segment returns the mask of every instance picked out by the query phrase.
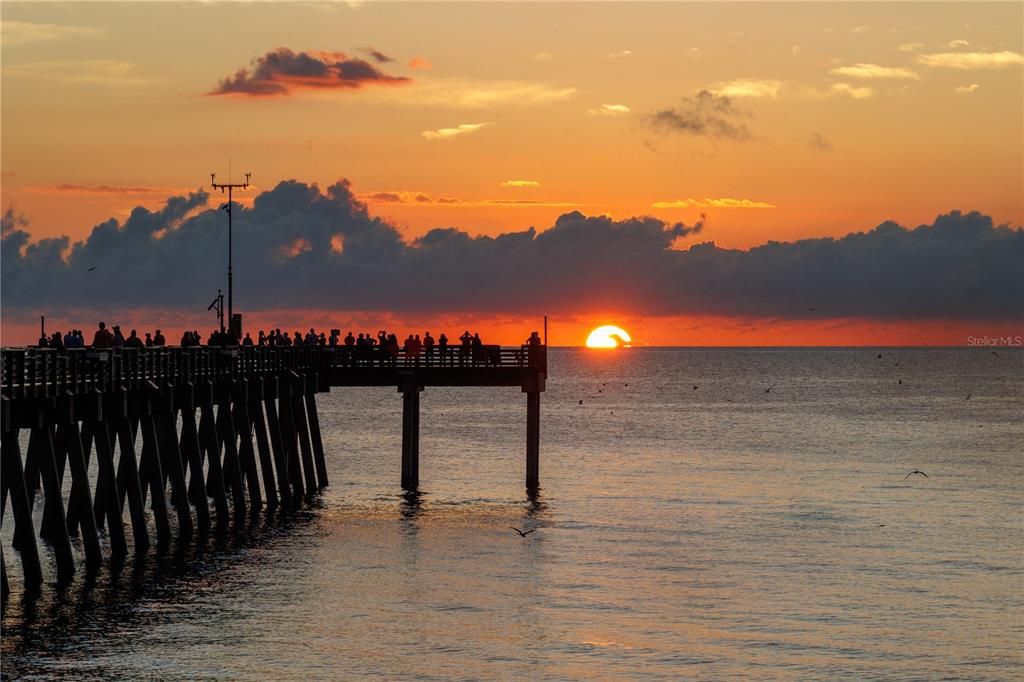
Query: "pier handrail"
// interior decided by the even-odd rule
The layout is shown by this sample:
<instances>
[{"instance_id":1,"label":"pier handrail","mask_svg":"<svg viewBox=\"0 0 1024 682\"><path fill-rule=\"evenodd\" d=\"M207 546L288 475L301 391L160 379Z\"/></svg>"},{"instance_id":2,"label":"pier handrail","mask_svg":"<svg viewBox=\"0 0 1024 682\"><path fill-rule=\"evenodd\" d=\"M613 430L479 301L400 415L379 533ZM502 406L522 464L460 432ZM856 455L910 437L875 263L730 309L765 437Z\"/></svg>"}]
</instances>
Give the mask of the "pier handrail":
<instances>
[{"instance_id":1,"label":"pier handrail","mask_svg":"<svg viewBox=\"0 0 1024 682\"><path fill-rule=\"evenodd\" d=\"M477 348L449 345L443 353L439 347L413 355L400 348L395 354L382 347L359 348L343 346L255 346L217 347L213 346L97 349L2 348L0 366L0 394L6 399L41 399L115 390L139 390L151 387L180 386L200 382L263 377L289 370L302 374L352 369L389 371L402 368L443 370L488 369L534 369L547 374L547 347L526 345L509 347L486 345Z\"/></svg>"}]
</instances>

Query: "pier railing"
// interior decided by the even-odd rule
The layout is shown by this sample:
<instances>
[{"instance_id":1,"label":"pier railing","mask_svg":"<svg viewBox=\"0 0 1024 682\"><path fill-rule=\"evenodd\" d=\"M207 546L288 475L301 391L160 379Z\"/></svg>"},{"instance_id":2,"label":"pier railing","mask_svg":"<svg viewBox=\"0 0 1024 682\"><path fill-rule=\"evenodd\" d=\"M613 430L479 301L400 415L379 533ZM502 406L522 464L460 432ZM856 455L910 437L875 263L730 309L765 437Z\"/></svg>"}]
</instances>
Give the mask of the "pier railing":
<instances>
[{"instance_id":1,"label":"pier railing","mask_svg":"<svg viewBox=\"0 0 1024 682\"><path fill-rule=\"evenodd\" d=\"M180 347L97 349L6 348L2 350L0 393L6 399L42 399L116 390L140 390L148 387L180 386L199 382L262 378L290 370L300 374L320 372L344 372L347 368L393 370L397 368L425 368L444 369L495 368L534 369L546 373L546 346L505 347L486 345L478 347L449 346L413 354L400 349L394 353L379 347L368 348L307 346L277 347Z\"/></svg>"}]
</instances>

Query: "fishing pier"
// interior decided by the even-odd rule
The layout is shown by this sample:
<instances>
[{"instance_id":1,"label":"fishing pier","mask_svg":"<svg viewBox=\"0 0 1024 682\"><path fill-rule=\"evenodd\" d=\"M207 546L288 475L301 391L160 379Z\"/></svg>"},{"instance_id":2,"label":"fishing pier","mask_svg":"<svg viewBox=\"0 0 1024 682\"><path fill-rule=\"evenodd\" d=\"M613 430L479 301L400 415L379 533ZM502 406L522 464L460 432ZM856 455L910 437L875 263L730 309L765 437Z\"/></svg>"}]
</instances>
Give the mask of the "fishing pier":
<instances>
[{"instance_id":1,"label":"fishing pier","mask_svg":"<svg viewBox=\"0 0 1024 682\"><path fill-rule=\"evenodd\" d=\"M77 569L71 538L80 535L85 569L92 574L108 561L119 565L130 549L142 553L152 545L150 517L158 546L206 535L213 526L242 525L247 515L262 509L294 508L329 482L316 397L334 387L395 387L403 396L401 470L401 488L415 492L419 483L419 393L433 386L519 386L526 395L526 489L531 496L539 489L540 394L546 389L547 347L534 345L516 347L448 348L423 355L389 354L381 349L311 346L279 347L174 347L101 350L3 349L0 388L0 445L2 501L0 524L10 503L14 523L13 546L20 556L26 592L38 591L44 579L32 513L36 496L42 490L43 506L39 535L53 551L58 583L69 583ZM6 556L2 555L3 598L9 594ZM28 446L23 457L19 434L28 430Z\"/></svg>"}]
</instances>

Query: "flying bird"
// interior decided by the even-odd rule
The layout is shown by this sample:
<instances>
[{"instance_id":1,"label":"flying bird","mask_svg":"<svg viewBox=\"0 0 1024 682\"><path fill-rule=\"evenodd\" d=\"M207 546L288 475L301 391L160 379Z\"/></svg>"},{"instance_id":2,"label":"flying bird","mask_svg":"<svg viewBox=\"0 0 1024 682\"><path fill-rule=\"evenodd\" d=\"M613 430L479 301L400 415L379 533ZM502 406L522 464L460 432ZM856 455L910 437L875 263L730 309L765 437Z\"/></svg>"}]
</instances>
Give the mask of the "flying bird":
<instances>
[{"instance_id":1,"label":"flying bird","mask_svg":"<svg viewBox=\"0 0 1024 682\"><path fill-rule=\"evenodd\" d=\"M899 379L898 384L901 385L903 384L902 379Z\"/></svg>"},{"instance_id":2,"label":"flying bird","mask_svg":"<svg viewBox=\"0 0 1024 682\"><path fill-rule=\"evenodd\" d=\"M774 384L765 389L765 394L770 393L773 387L774 389Z\"/></svg>"},{"instance_id":3,"label":"flying bird","mask_svg":"<svg viewBox=\"0 0 1024 682\"><path fill-rule=\"evenodd\" d=\"M698 390L698 385L693 385L693 390Z\"/></svg>"},{"instance_id":4,"label":"flying bird","mask_svg":"<svg viewBox=\"0 0 1024 682\"><path fill-rule=\"evenodd\" d=\"M914 470L908 474L907 475L903 480L907 480L911 475L918 474L924 476L926 479L929 476L922 471L918 470Z\"/></svg>"},{"instance_id":5,"label":"flying bird","mask_svg":"<svg viewBox=\"0 0 1024 682\"><path fill-rule=\"evenodd\" d=\"M519 529L515 527L508 527L517 532L521 537L525 538L527 535L536 531L536 529L531 529L524 531Z\"/></svg>"},{"instance_id":6,"label":"flying bird","mask_svg":"<svg viewBox=\"0 0 1024 682\"><path fill-rule=\"evenodd\" d=\"M973 393L969 393L966 397L965 400L969 400L972 397Z\"/></svg>"},{"instance_id":7,"label":"flying bird","mask_svg":"<svg viewBox=\"0 0 1024 682\"><path fill-rule=\"evenodd\" d=\"M89 268L88 268L87 272L91 272L96 270L97 269L96 266L94 266Z\"/></svg>"},{"instance_id":8,"label":"flying bird","mask_svg":"<svg viewBox=\"0 0 1024 682\"><path fill-rule=\"evenodd\" d=\"M993 350L994 351L991 351L992 354L997 356L999 355L998 352L997 352Z\"/></svg>"}]
</instances>

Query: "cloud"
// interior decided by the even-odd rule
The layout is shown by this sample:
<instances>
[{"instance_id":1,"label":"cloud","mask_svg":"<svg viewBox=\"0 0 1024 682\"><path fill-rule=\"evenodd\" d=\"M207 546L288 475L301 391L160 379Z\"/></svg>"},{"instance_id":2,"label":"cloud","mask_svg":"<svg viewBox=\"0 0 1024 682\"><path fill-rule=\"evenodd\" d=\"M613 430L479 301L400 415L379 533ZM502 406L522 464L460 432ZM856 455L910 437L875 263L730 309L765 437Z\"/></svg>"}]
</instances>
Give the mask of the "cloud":
<instances>
[{"instance_id":1,"label":"cloud","mask_svg":"<svg viewBox=\"0 0 1024 682\"><path fill-rule=\"evenodd\" d=\"M650 117L650 123L655 129L688 135L739 140L749 140L751 136L745 125L737 122L744 114L735 108L728 97L720 96L703 89L696 96L683 98L680 106L658 111Z\"/></svg>"},{"instance_id":2,"label":"cloud","mask_svg":"<svg viewBox=\"0 0 1024 682\"><path fill-rule=\"evenodd\" d=\"M541 52L534 55L533 59L538 62L545 63L549 63L553 61L554 57L551 53L547 52Z\"/></svg>"},{"instance_id":3,"label":"cloud","mask_svg":"<svg viewBox=\"0 0 1024 682\"><path fill-rule=\"evenodd\" d=\"M809 144L811 147L820 151L832 151L833 147L829 140L819 133L815 132L811 136L809 140Z\"/></svg>"},{"instance_id":4,"label":"cloud","mask_svg":"<svg viewBox=\"0 0 1024 682\"><path fill-rule=\"evenodd\" d=\"M209 95L284 96L298 89L357 89L370 85L399 85L408 83L412 80L406 77L388 75L365 60L348 56L340 52L297 52L281 47L253 59L251 69L241 69L232 76L223 79Z\"/></svg>"},{"instance_id":5,"label":"cloud","mask_svg":"<svg viewBox=\"0 0 1024 682\"><path fill-rule=\"evenodd\" d=\"M862 34L866 33L870 31L870 27L865 25L861 25L850 29L850 34Z\"/></svg>"},{"instance_id":6,"label":"cloud","mask_svg":"<svg viewBox=\"0 0 1024 682\"><path fill-rule=\"evenodd\" d=\"M393 58L371 47L360 48L360 51L369 56L378 63L387 63L395 61Z\"/></svg>"},{"instance_id":7,"label":"cloud","mask_svg":"<svg viewBox=\"0 0 1024 682\"><path fill-rule=\"evenodd\" d=\"M612 60L616 60L625 58L633 56L633 51L627 49L616 52L611 53L607 55L607 59Z\"/></svg>"},{"instance_id":8,"label":"cloud","mask_svg":"<svg viewBox=\"0 0 1024 682\"><path fill-rule=\"evenodd\" d=\"M79 37L94 38L100 38L104 36L104 32L97 28L82 26L76 26L3 20L0 24L0 36L5 47L11 47L40 42L51 42Z\"/></svg>"},{"instance_id":9,"label":"cloud","mask_svg":"<svg viewBox=\"0 0 1024 682\"><path fill-rule=\"evenodd\" d=\"M508 80L488 81L460 78L435 78L422 80L403 88L378 89L368 96L379 100L419 107L434 106L446 108L459 107L470 109L484 109L500 106L515 106L519 107L544 105L569 99L577 93L575 88L554 87L541 83Z\"/></svg>"},{"instance_id":10,"label":"cloud","mask_svg":"<svg viewBox=\"0 0 1024 682\"><path fill-rule=\"evenodd\" d=\"M775 205L765 202L746 199L724 198L711 198L697 199L689 198L680 200L666 201L659 201L652 204L652 208L662 209L685 208L753 208L758 209L769 208L775 208Z\"/></svg>"},{"instance_id":11,"label":"cloud","mask_svg":"<svg viewBox=\"0 0 1024 682\"><path fill-rule=\"evenodd\" d=\"M703 56L704 52L701 48L697 47L692 47L687 50L686 55L691 58L695 59L699 59Z\"/></svg>"},{"instance_id":12,"label":"cloud","mask_svg":"<svg viewBox=\"0 0 1024 682\"><path fill-rule=\"evenodd\" d=\"M421 133L423 137L429 140L447 140L459 136L476 132L483 128L493 124L490 122L484 122L473 124L461 124L453 128L443 128L436 130L424 131Z\"/></svg>"},{"instance_id":13,"label":"cloud","mask_svg":"<svg viewBox=\"0 0 1024 682\"><path fill-rule=\"evenodd\" d=\"M62 183L55 185L25 187L28 191L88 194L122 194L135 196L157 194L165 197L172 193L184 191L180 188L152 186L126 186L99 184L95 185Z\"/></svg>"},{"instance_id":14,"label":"cloud","mask_svg":"<svg viewBox=\"0 0 1024 682\"><path fill-rule=\"evenodd\" d=\"M72 84L101 85L111 87L134 87L150 85L158 81L142 74L139 66L133 63L109 59L95 59L91 60L58 60L31 62L4 67L4 75L41 80L55 80Z\"/></svg>"},{"instance_id":15,"label":"cloud","mask_svg":"<svg viewBox=\"0 0 1024 682\"><path fill-rule=\"evenodd\" d=\"M800 45L793 45L791 48L791 54L795 57L800 55L803 49L804 48Z\"/></svg>"},{"instance_id":16,"label":"cloud","mask_svg":"<svg viewBox=\"0 0 1024 682\"><path fill-rule=\"evenodd\" d=\"M981 85L975 84L971 84L967 86L960 86L955 88L954 91L959 94L967 94L972 93L979 89Z\"/></svg>"},{"instance_id":17,"label":"cloud","mask_svg":"<svg viewBox=\"0 0 1024 682\"><path fill-rule=\"evenodd\" d=\"M394 190L361 194L357 197L359 201L369 204L397 204L420 207L479 207L483 206L500 207L579 207L588 205L580 202L534 199L463 199L449 196L435 197L423 192L407 190ZM511 187L538 187L541 183L512 185L508 182L531 183L535 181L509 181L501 185Z\"/></svg>"},{"instance_id":18,"label":"cloud","mask_svg":"<svg viewBox=\"0 0 1024 682\"><path fill-rule=\"evenodd\" d=\"M625 114L631 111L628 106L619 104L603 104L597 108L588 110L588 114L598 116L617 116Z\"/></svg>"},{"instance_id":19,"label":"cloud","mask_svg":"<svg viewBox=\"0 0 1024 682\"><path fill-rule=\"evenodd\" d=\"M848 96L854 99L867 99L873 97L875 93L873 89L869 87L858 87L845 83L835 83L826 91L826 95L839 95Z\"/></svg>"},{"instance_id":20,"label":"cloud","mask_svg":"<svg viewBox=\"0 0 1024 682\"><path fill-rule=\"evenodd\" d=\"M508 180L501 183L502 186L507 187L527 187L531 188L540 186L539 182L531 180Z\"/></svg>"},{"instance_id":21,"label":"cloud","mask_svg":"<svg viewBox=\"0 0 1024 682\"><path fill-rule=\"evenodd\" d=\"M326 189L290 180L256 196L252 208L235 208L235 230L247 238L234 242L235 304L246 313L300 307L384 311L583 314L616 309L642 315L809 316L807 305L816 307L816 317L892 319L1024 319L1024 280L1019 275L1024 256L1024 228L995 225L983 214L953 212L911 229L889 222L843 237L767 243L744 251L701 242L680 250L677 239L697 233L699 226L640 217L621 220L567 212L542 232L532 228L494 236L474 236L455 228L436 228L415 241L404 241L395 226L370 214L344 181ZM25 225L4 217L0 267L5 316L34 314L37 309L102 310L106 319L129 307L190 311L200 320L214 290L222 284L227 235L224 212L207 205L206 193L171 198L160 210L135 209L125 222L110 220L95 226L86 239L50 238L32 242Z\"/></svg>"},{"instance_id":22,"label":"cloud","mask_svg":"<svg viewBox=\"0 0 1024 682\"><path fill-rule=\"evenodd\" d=\"M742 98L777 98L783 85L781 81L768 79L738 79L717 84L710 92L721 97Z\"/></svg>"},{"instance_id":23,"label":"cloud","mask_svg":"<svg viewBox=\"0 0 1024 682\"><path fill-rule=\"evenodd\" d=\"M958 49L959 48L969 47L970 43L964 39L956 39L948 42L946 46L950 48Z\"/></svg>"},{"instance_id":24,"label":"cloud","mask_svg":"<svg viewBox=\"0 0 1024 682\"><path fill-rule=\"evenodd\" d=\"M907 52L910 53L915 52L925 47L925 44L920 42L910 42L908 43L903 43L898 46L898 49L903 52Z\"/></svg>"},{"instance_id":25,"label":"cloud","mask_svg":"<svg viewBox=\"0 0 1024 682\"><path fill-rule=\"evenodd\" d=\"M431 62L425 58L421 57L413 57L409 62L409 67L416 70L428 70L433 68Z\"/></svg>"},{"instance_id":26,"label":"cloud","mask_svg":"<svg viewBox=\"0 0 1024 682\"><path fill-rule=\"evenodd\" d=\"M830 72L836 75L844 76L861 79L901 79L920 80L919 75L908 69L896 67L886 67L873 64L863 63L859 63L852 66L848 66L833 68Z\"/></svg>"},{"instance_id":27,"label":"cloud","mask_svg":"<svg viewBox=\"0 0 1024 682\"><path fill-rule=\"evenodd\" d=\"M930 67L955 69L964 70L1001 68L1015 65L1024 64L1024 57L1021 53L1009 51L999 52L965 52L922 54L917 57L917 63Z\"/></svg>"}]
</instances>

